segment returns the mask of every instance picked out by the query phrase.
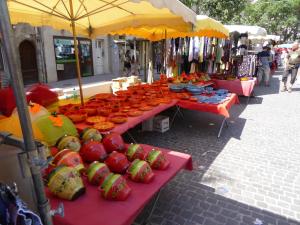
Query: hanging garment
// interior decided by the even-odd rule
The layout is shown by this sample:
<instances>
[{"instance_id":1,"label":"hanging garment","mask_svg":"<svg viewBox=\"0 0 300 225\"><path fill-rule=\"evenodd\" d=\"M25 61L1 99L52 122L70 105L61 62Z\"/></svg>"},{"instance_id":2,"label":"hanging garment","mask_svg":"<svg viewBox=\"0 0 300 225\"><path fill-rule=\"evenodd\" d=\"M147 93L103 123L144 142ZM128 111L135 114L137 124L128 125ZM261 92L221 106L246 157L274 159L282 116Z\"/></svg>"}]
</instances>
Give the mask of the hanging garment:
<instances>
[{"instance_id":1,"label":"hanging garment","mask_svg":"<svg viewBox=\"0 0 300 225\"><path fill-rule=\"evenodd\" d=\"M200 52L199 43L200 45L199 37L195 37L194 39L193 46L193 60L194 60L198 61L199 59L199 50Z\"/></svg>"},{"instance_id":2,"label":"hanging garment","mask_svg":"<svg viewBox=\"0 0 300 225\"><path fill-rule=\"evenodd\" d=\"M221 63L221 60L224 53L222 46L222 44L221 40L219 40L217 41L216 52L216 63Z\"/></svg>"},{"instance_id":3,"label":"hanging garment","mask_svg":"<svg viewBox=\"0 0 300 225\"><path fill-rule=\"evenodd\" d=\"M210 74L214 73L213 72L213 61L211 60L209 60L208 63L207 73Z\"/></svg>"},{"instance_id":4,"label":"hanging garment","mask_svg":"<svg viewBox=\"0 0 300 225\"><path fill-rule=\"evenodd\" d=\"M178 38L178 45L176 57L176 64L179 65L183 63L183 57L182 59L183 51L184 40L182 38Z\"/></svg>"},{"instance_id":5,"label":"hanging garment","mask_svg":"<svg viewBox=\"0 0 300 225\"><path fill-rule=\"evenodd\" d=\"M179 75L178 70L179 72L179 68L177 64L175 67L172 67L172 75L173 77L177 77Z\"/></svg>"},{"instance_id":6,"label":"hanging garment","mask_svg":"<svg viewBox=\"0 0 300 225\"><path fill-rule=\"evenodd\" d=\"M168 78L173 77L173 72L172 74L173 67L172 66L168 66L166 69L166 75Z\"/></svg>"},{"instance_id":7,"label":"hanging garment","mask_svg":"<svg viewBox=\"0 0 300 225\"><path fill-rule=\"evenodd\" d=\"M203 37L201 37L199 41L199 61L201 64L204 60L204 52L205 38Z\"/></svg>"},{"instance_id":8,"label":"hanging garment","mask_svg":"<svg viewBox=\"0 0 300 225\"><path fill-rule=\"evenodd\" d=\"M251 56L243 56L243 60L241 64L238 69L238 77L242 77L249 76L250 74L251 58Z\"/></svg>"},{"instance_id":9,"label":"hanging garment","mask_svg":"<svg viewBox=\"0 0 300 225\"><path fill-rule=\"evenodd\" d=\"M191 63L190 74L192 74L196 72L196 65L193 61L193 63Z\"/></svg>"},{"instance_id":10,"label":"hanging garment","mask_svg":"<svg viewBox=\"0 0 300 225\"><path fill-rule=\"evenodd\" d=\"M204 47L204 60L207 60L208 59L209 45L209 38L205 37L204 38L204 44L205 42Z\"/></svg>"},{"instance_id":11,"label":"hanging garment","mask_svg":"<svg viewBox=\"0 0 300 225\"><path fill-rule=\"evenodd\" d=\"M192 37L191 36L189 43L189 50L188 57L188 61L191 62L193 61L194 53L194 40L193 42L194 38Z\"/></svg>"},{"instance_id":12,"label":"hanging garment","mask_svg":"<svg viewBox=\"0 0 300 225\"><path fill-rule=\"evenodd\" d=\"M166 41L165 46L165 54L164 65L166 68L169 64L170 60L171 61L170 57L171 59L171 40L164 40Z\"/></svg>"}]
</instances>

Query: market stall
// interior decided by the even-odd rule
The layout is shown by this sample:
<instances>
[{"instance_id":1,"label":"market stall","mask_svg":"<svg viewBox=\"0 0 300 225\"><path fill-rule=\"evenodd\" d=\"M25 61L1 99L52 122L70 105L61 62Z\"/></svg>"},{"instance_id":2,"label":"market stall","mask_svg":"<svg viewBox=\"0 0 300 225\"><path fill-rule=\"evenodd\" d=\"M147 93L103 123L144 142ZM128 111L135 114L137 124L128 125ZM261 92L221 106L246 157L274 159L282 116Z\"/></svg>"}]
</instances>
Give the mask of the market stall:
<instances>
[{"instance_id":1,"label":"market stall","mask_svg":"<svg viewBox=\"0 0 300 225\"><path fill-rule=\"evenodd\" d=\"M147 120L172 107L176 105L177 101L178 100L171 100L170 103L162 104L153 108L148 111L144 111L140 116L132 117L128 117L126 122L122 124L116 124L116 126L110 131L108 132L116 132L122 134L126 132L130 129L135 127L137 125ZM80 124L76 124L76 128L80 131L81 131L90 126L89 124L85 123L78 123ZM106 133L105 130L104 133Z\"/></svg>"},{"instance_id":2,"label":"market stall","mask_svg":"<svg viewBox=\"0 0 300 225\"><path fill-rule=\"evenodd\" d=\"M106 201L101 199L99 190L96 187L86 183L86 194L74 202L63 201L65 210L65 217L54 217L54 223L57 225L80 225L84 224L95 225L103 224L108 225L128 225L132 224L137 216L154 195L158 193L181 169L192 170L192 160L190 155L166 149L160 149L165 153L167 158L170 162L170 167L164 171L155 171L155 179L149 184L142 184L128 181L128 185L132 188L132 192L128 199L122 202ZM48 191L48 196L52 205L56 208L62 200L55 198ZM142 146L148 151L156 147L145 145Z\"/></svg>"},{"instance_id":3,"label":"market stall","mask_svg":"<svg viewBox=\"0 0 300 225\"><path fill-rule=\"evenodd\" d=\"M216 114L222 116L223 118L217 137L219 138L221 135L224 125L226 121L230 116L230 115L229 111L234 104L238 104L239 102L238 98L236 94L231 94L226 101L225 101L221 103L216 103L192 102L184 100L182 100L178 101L177 106L181 107L177 109L179 114L180 112L180 108L199 111L204 112L206 112ZM176 114L174 114L175 118Z\"/></svg>"},{"instance_id":4,"label":"market stall","mask_svg":"<svg viewBox=\"0 0 300 225\"><path fill-rule=\"evenodd\" d=\"M194 13L179 1L165 2L155 0L131 1L122 2L118 1L103 1L91 0L86 2L74 0L64 1L20 1L12 0L7 2L8 8L5 1L1 1L0 6L0 16L1 40L4 44L4 54L8 61L8 69L10 74L12 74L13 87L17 105L24 142L23 150L26 154L31 177L34 185L34 194L37 198L36 204L40 214L43 224L51 225L52 221L51 217L56 210L50 212L50 206L48 200L45 195L43 180L40 171L44 161L40 162L37 152L36 144L33 139L33 133L31 125L31 120L28 112L21 75L19 62L12 33L12 28L9 15L13 23L23 22L27 22L35 26L50 25L57 29L64 29L72 32L74 37L74 45L73 49L76 57L78 79L80 90L81 103L83 106L83 98L81 86L81 78L78 51L77 34L89 36L99 23L108 23L113 20L122 19L135 22L135 15L138 14L150 18L154 18L159 15L172 18L177 17L182 18L186 22L194 23ZM71 167L69 163L58 166L58 163L67 163L63 160L54 165L56 166L48 175L49 183L47 184L51 193L62 198L66 197L70 197L70 193L77 193L68 200L79 197L84 191L84 186L81 180L80 174L84 166L76 164L76 168ZM72 162L81 163L78 153L81 145L77 135L69 136L65 132L59 141L58 150L60 154L65 148L69 148L67 152L78 158ZM45 125L43 131L47 131L50 125L52 129L52 135L56 135L56 130L64 131L64 126L66 121L71 122L62 115L45 115L41 120L41 126ZM155 155L151 154L147 154L149 166L146 161L140 162L143 164L145 173L139 175L142 181L143 176L151 171L150 164L155 164L155 162L162 162L162 154L174 155L174 153L155 151ZM177 160L174 165L170 164L170 174L159 183L157 188L153 190L155 192L182 168L186 163L185 161L180 165L176 164ZM126 179L120 175L114 174L109 174L109 181L105 182L106 187L113 182L117 181L111 179L116 177L123 183L116 188L130 188L127 186L125 187ZM137 168L133 167L131 173L132 180L136 178L135 174ZM113 156L109 155L103 150L104 155L113 161ZM77 211L82 210L82 206L73 202L73 206L80 207ZM92 216L99 217L99 210ZM172 161L174 161L173 157L166 156ZM65 138L69 140L66 146ZM123 158L127 156L120 153ZM111 195L111 199L117 196ZM148 199L153 196L149 194ZM158 161L157 156L161 156ZM65 172L60 175L59 172ZM151 160L156 156L154 161ZM160 180L158 175L157 181ZM91 210L88 206L86 209ZM96 186L94 190L98 190ZM138 207L144 206L140 204Z\"/></svg>"},{"instance_id":5,"label":"market stall","mask_svg":"<svg viewBox=\"0 0 300 225\"><path fill-rule=\"evenodd\" d=\"M11 20L13 24L24 22L25 17L27 22L34 26L51 26L56 29L65 30L72 32L74 41L74 52L76 60L77 77L79 85L81 104L84 104L81 81L81 77L80 62L78 52L78 35L93 37L101 34L98 31L98 27L104 25L109 27L109 31L113 28L113 24L118 23L118 30L130 26L149 26L147 27L159 26L168 27L177 30L182 27L176 25L181 21L180 24L189 23L195 23L196 19L195 13L178 0L171 1L147 0L132 0L124 2L119 0L111 1L103 1L92 0L85 2L78 0L70 0L67 4L62 1L55 2L48 0L41 3L34 0L23 1L10 0L8 6ZM172 24L168 21L173 19L177 21ZM167 24L162 23L161 18L164 18Z\"/></svg>"},{"instance_id":6,"label":"market stall","mask_svg":"<svg viewBox=\"0 0 300 225\"><path fill-rule=\"evenodd\" d=\"M253 93L256 82L256 78L252 78L254 79L244 81L239 79L231 80L212 79L212 81L216 84L216 88L222 89L220 88L226 89L233 93L238 94L236 95L250 97Z\"/></svg>"}]
</instances>

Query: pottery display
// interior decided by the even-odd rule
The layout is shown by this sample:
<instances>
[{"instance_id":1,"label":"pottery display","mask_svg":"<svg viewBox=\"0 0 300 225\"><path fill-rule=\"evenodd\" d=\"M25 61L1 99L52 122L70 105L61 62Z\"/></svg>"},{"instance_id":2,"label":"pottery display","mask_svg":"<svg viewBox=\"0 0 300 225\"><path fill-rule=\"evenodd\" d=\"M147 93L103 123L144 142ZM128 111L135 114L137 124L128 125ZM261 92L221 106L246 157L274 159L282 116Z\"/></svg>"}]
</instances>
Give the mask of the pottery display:
<instances>
[{"instance_id":1,"label":"pottery display","mask_svg":"<svg viewBox=\"0 0 300 225\"><path fill-rule=\"evenodd\" d=\"M60 166L55 169L50 173L49 177L48 186L51 193L60 198L68 200L74 200L78 198L80 196L85 193L85 187L79 173L75 168L64 166Z\"/></svg>"},{"instance_id":2,"label":"pottery display","mask_svg":"<svg viewBox=\"0 0 300 225\"><path fill-rule=\"evenodd\" d=\"M146 158L147 154L144 150L142 146L138 144L132 144L128 146L126 153L126 155L129 161L134 161L132 160L139 159L144 160Z\"/></svg>"},{"instance_id":3,"label":"pottery display","mask_svg":"<svg viewBox=\"0 0 300 225\"><path fill-rule=\"evenodd\" d=\"M69 149L78 152L80 150L81 146L80 140L76 137L74 136L70 136L66 135L66 136L61 137L58 141L56 146L60 151L64 149Z\"/></svg>"},{"instance_id":4,"label":"pottery display","mask_svg":"<svg viewBox=\"0 0 300 225\"><path fill-rule=\"evenodd\" d=\"M127 122L127 117L121 116L115 116L111 118L110 121L116 124L121 124Z\"/></svg>"},{"instance_id":5,"label":"pottery display","mask_svg":"<svg viewBox=\"0 0 300 225\"><path fill-rule=\"evenodd\" d=\"M112 111L112 109L108 107L104 107L106 108L98 108L97 111L98 115L106 117L109 116L109 115Z\"/></svg>"},{"instance_id":6,"label":"pottery display","mask_svg":"<svg viewBox=\"0 0 300 225\"><path fill-rule=\"evenodd\" d=\"M86 107L81 107L81 109L85 111L87 114L87 116L93 116L97 115L97 107L91 106L84 106Z\"/></svg>"},{"instance_id":7,"label":"pottery display","mask_svg":"<svg viewBox=\"0 0 300 225\"><path fill-rule=\"evenodd\" d=\"M102 132L108 131L112 130L115 126L114 123L110 122L106 121L108 122L103 122L94 124L93 127L99 131Z\"/></svg>"},{"instance_id":8,"label":"pottery display","mask_svg":"<svg viewBox=\"0 0 300 225\"><path fill-rule=\"evenodd\" d=\"M102 136L100 132L97 129L93 128L87 128L85 129L84 129L80 135L81 138L83 142L90 141L88 140L100 141L102 140Z\"/></svg>"},{"instance_id":9,"label":"pottery display","mask_svg":"<svg viewBox=\"0 0 300 225\"><path fill-rule=\"evenodd\" d=\"M129 162L124 154L123 154L115 151L111 153L105 161L105 163L109 168L112 172L123 174L125 173L130 163Z\"/></svg>"},{"instance_id":10,"label":"pottery display","mask_svg":"<svg viewBox=\"0 0 300 225\"><path fill-rule=\"evenodd\" d=\"M102 142L105 148L108 153L115 151L120 152L124 152L125 150L125 144L121 135L117 133L110 133L103 138Z\"/></svg>"},{"instance_id":11,"label":"pottery display","mask_svg":"<svg viewBox=\"0 0 300 225\"><path fill-rule=\"evenodd\" d=\"M147 183L151 182L154 177L154 174L149 164L145 161L139 159L135 159L130 166L127 171L128 175L131 180L136 182Z\"/></svg>"},{"instance_id":12,"label":"pottery display","mask_svg":"<svg viewBox=\"0 0 300 225\"><path fill-rule=\"evenodd\" d=\"M92 117L87 117L85 122L88 124L92 125L94 124L103 122L107 120L107 118L102 116L90 116Z\"/></svg>"},{"instance_id":13,"label":"pottery display","mask_svg":"<svg viewBox=\"0 0 300 225\"><path fill-rule=\"evenodd\" d=\"M134 111L129 111L128 114L128 116L133 117L141 116L143 113L142 111L136 110L132 110Z\"/></svg>"},{"instance_id":14,"label":"pottery display","mask_svg":"<svg viewBox=\"0 0 300 225\"><path fill-rule=\"evenodd\" d=\"M53 164L57 166L61 166L62 165L72 167L76 169L76 170L80 172L84 170L85 167L84 167L82 159L78 152L73 151L69 149L65 149L59 152L55 155L53 160Z\"/></svg>"},{"instance_id":15,"label":"pottery display","mask_svg":"<svg viewBox=\"0 0 300 225\"><path fill-rule=\"evenodd\" d=\"M91 163L88 168L87 171L88 181L92 184L97 186L102 184L105 179L110 173L110 171L106 164L95 161L96 162Z\"/></svg>"},{"instance_id":16,"label":"pottery display","mask_svg":"<svg viewBox=\"0 0 300 225\"><path fill-rule=\"evenodd\" d=\"M85 162L90 162L99 161L103 162L106 158L107 157L107 153L102 143L97 141L95 141L91 140L83 144L82 148L80 150L80 154L82 158Z\"/></svg>"},{"instance_id":17,"label":"pottery display","mask_svg":"<svg viewBox=\"0 0 300 225\"><path fill-rule=\"evenodd\" d=\"M153 107L148 105L144 106L143 106L139 109L142 111L149 111L153 109Z\"/></svg>"},{"instance_id":18,"label":"pottery display","mask_svg":"<svg viewBox=\"0 0 300 225\"><path fill-rule=\"evenodd\" d=\"M151 168L155 169L162 170L166 169L169 165L169 161L166 158L162 151L153 149L148 154L146 158L146 161L150 164Z\"/></svg>"},{"instance_id":19,"label":"pottery display","mask_svg":"<svg viewBox=\"0 0 300 225\"><path fill-rule=\"evenodd\" d=\"M102 195L104 199L108 199L113 200L122 201L126 200L131 192L131 188L128 185L125 179L124 179L121 175L112 173L108 175L103 183L102 183L100 191L101 191L101 195Z\"/></svg>"},{"instance_id":20,"label":"pottery display","mask_svg":"<svg viewBox=\"0 0 300 225\"><path fill-rule=\"evenodd\" d=\"M83 110L79 110L81 111L72 111L65 113L65 117L66 116L70 119L71 119L73 123L80 123L85 121L87 117L87 113Z\"/></svg>"}]
</instances>

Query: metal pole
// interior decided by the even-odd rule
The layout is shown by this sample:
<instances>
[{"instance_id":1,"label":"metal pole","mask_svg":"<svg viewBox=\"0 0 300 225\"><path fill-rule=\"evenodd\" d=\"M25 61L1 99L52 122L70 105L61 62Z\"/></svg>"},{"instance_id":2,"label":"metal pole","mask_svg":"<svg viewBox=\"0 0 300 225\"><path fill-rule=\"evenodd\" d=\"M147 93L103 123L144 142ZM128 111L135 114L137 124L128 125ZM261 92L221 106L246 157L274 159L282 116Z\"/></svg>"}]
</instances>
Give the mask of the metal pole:
<instances>
[{"instance_id":1,"label":"metal pole","mask_svg":"<svg viewBox=\"0 0 300 225\"><path fill-rule=\"evenodd\" d=\"M84 105L83 96L82 86L81 75L80 64L79 57L78 46L77 39L77 35L75 26L75 22L73 8L73 4L72 0L69 0L70 9L71 21L72 30L74 43L75 54L76 62L77 76L79 87L81 103L82 107Z\"/></svg>"},{"instance_id":2,"label":"metal pole","mask_svg":"<svg viewBox=\"0 0 300 225\"><path fill-rule=\"evenodd\" d=\"M165 68L164 69L166 70L164 71L166 75L167 70L167 31L165 28L165 45L164 50L165 48L164 55L165 64L164 66Z\"/></svg>"},{"instance_id":3,"label":"metal pole","mask_svg":"<svg viewBox=\"0 0 300 225\"><path fill-rule=\"evenodd\" d=\"M144 80L146 83L147 79L147 43L148 42L144 41Z\"/></svg>"},{"instance_id":4,"label":"metal pole","mask_svg":"<svg viewBox=\"0 0 300 225\"><path fill-rule=\"evenodd\" d=\"M20 67L20 63L18 55L16 50L14 38L7 5L5 0L0 0L0 32L2 36L3 44L3 50L4 56L7 60L8 68L12 81L12 85L16 101L17 108L19 116L24 140L25 150L31 163L31 170L32 178L37 199L38 209L42 220L45 225L52 225L52 220L50 214L50 207L48 199L46 197L44 190L44 186L42 178L40 171L40 167L35 165L33 161L38 158L37 149L33 137L33 133L30 119L27 104L25 98L25 94L23 81L21 72Z\"/></svg>"}]
</instances>

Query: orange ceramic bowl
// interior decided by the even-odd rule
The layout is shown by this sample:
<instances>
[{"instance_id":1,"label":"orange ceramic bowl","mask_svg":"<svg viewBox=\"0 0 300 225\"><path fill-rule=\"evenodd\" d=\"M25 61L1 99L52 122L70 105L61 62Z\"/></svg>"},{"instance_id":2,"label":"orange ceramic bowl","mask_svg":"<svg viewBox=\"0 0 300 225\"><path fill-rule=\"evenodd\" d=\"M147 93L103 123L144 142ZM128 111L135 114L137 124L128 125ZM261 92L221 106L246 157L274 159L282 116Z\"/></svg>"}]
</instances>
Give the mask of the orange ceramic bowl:
<instances>
[{"instance_id":1,"label":"orange ceramic bowl","mask_svg":"<svg viewBox=\"0 0 300 225\"><path fill-rule=\"evenodd\" d=\"M111 130L115 127L114 123L110 122L106 121L108 122L103 122L95 124L94 125L93 127L101 132L103 132Z\"/></svg>"},{"instance_id":2,"label":"orange ceramic bowl","mask_svg":"<svg viewBox=\"0 0 300 225\"><path fill-rule=\"evenodd\" d=\"M149 111L153 109L153 107L151 106L143 106L139 108L141 111Z\"/></svg>"},{"instance_id":3,"label":"orange ceramic bowl","mask_svg":"<svg viewBox=\"0 0 300 225\"><path fill-rule=\"evenodd\" d=\"M102 116L91 116L93 117L89 117L86 119L86 123L92 125L98 123L103 122L107 120L107 118Z\"/></svg>"},{"instance_id":4,"label":"orange ceramic bowl","mask_svg":"<svg viewBox=\"0 0 300 225\"><path fill-rule=\"evenodd\" d=\"M87 113L82 111L78 111L76 112L69 112L65 114L67 117L71 119L73 123L80 123L85 121L87 117Z\"/></svg>"},{"instance_id":5,"label":"orange ceramic bowl","mask_svg":"<svg viewBox=\"0 0 300 225\"><path fill-rule=\"evenodd\" d=\"M143 113L144 112L137 110L132 111L128 112L128 116L133 117L141 116Z\"/></svg>"},{"instance_id":6,"label":"orange ceramic bowl","mask_svg":"<svg viewBox=\"0 0 300 225\"><path fill-rule=\"evenodd\" d=\"M94 98L98 100L105 100L113 96L112 94L108 93L101 93L94 96Z\"/></svg>"},{"instance_id":7,"label":"orange ceramic bowl","mask_svg":"<svg viewBox=\"0 0 300 225\"><path fill-rule=\"evenodd\" d=\"M116 124L121 124L127 122L127 118L126 117L116 116L118 117L113 117L109 120L112 122Z\"/></svg>"},{"instance_id":8,"label":"orange ceramic bowl","mask_svg":"<svg viewBox=\"0 0 300 225\"><path fill-rule=\"evenodd\" d=\"M110 115L109 114L113 111L112 110L111 108L101 108L103 107L97 109L98 115L106 117Z\"/></svg>"},{"instance_id":9,"label":"orange ceramic bowl","mask_svg":"<svg viewBox=\"0 0 300 225\"><path fill-rule=\"evenodd\" d=\"M88 116L93 116L97 115L97 108L99 107L95 106L97 107L93 106L84 106L86 107L81 107L81 109L82 109L86 112Z\"/></svg>"}]
</instances>

